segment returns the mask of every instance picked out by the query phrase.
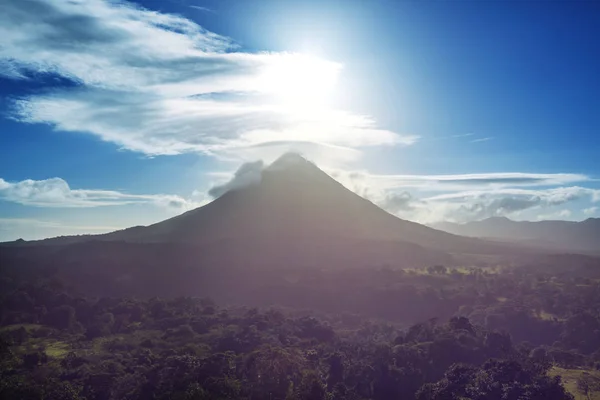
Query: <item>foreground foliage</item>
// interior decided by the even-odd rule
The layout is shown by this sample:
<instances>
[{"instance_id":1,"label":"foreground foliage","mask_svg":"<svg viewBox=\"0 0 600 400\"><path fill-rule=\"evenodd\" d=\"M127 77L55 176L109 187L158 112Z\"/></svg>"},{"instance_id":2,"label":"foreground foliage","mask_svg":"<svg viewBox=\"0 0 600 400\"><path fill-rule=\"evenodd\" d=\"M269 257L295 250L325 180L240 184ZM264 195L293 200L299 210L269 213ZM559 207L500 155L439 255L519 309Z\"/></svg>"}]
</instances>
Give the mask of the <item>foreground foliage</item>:
<instances>
[{"instance_id":1,"label":"foreground foliage","mask_svg":"<svg viewBox=\"0 0 600 400\"><path fill-rule=\"evenodd\" d=\"M155 298L147 301L105 298L93 300L72 297L48 286L28 287L29 306L40 311L42 325L11 325L3 328L1 347L2 360L0 397L8 399L291 399L414 399L425 400L462 398L469 399L571 399L558 378L547 375L550 364L530 356L529 351L514 347L509 334L476 327L465 317L454 317L447 324L430 320L403 330L389 323L377 323L349 315L316 318L302 313L240 308L219 308L208 299L180 298L169 300ZM17 307L12 302L4 307Z\"/></svg>"},{"instance_id":2,"label":"foreground foliage","mask_svg":"<svg viewBox=\"0 0 600 400\"><path fill-rule=\"evenodd\" d=\"M430 400L463 399L571 399L593 399L600 387L595 369L600 367L600 277L595 269L505 268L446 268L438 265L427 269L401 270L385 267L357 270L301 270L257 271L249 285L270 285L219 296L258 307L219 307L208 298L166 296L125 296L121 285L112 297L84 295L73 279L63 280L65 272L51 266L14 268L12 263L0 273L0 399L189 399L409 399ZM137 293L167 290L150 265L144 282L122 280ZM115 277L98 280L95 290L110 293ZM219 274L232 272L223 267Z\"/></svg>"}]
</instances>

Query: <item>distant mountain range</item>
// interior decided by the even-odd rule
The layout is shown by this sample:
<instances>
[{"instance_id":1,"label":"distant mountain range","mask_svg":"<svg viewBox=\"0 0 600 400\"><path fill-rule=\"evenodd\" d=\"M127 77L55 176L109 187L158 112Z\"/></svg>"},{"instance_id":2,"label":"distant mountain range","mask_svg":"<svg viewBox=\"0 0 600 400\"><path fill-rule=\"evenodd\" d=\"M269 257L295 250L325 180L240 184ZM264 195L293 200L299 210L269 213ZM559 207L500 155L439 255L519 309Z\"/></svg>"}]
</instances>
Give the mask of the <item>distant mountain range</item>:
<instances>
[{"instance_id":1,"label":"distant mountain range","mask_svg":"<svg viewBox=\"0 0 600 400\"><path fill-rule=\"evenodd\" d=\"M590 218L580 222L553 220L531 222L527 221L514 221L504 217L494 217L479 221L460 224L446 222L434 225L433 227L453 234L472 237L489 238L551 248L561 251L600 253L600 218Z\"/></svg>"}]
</instances>

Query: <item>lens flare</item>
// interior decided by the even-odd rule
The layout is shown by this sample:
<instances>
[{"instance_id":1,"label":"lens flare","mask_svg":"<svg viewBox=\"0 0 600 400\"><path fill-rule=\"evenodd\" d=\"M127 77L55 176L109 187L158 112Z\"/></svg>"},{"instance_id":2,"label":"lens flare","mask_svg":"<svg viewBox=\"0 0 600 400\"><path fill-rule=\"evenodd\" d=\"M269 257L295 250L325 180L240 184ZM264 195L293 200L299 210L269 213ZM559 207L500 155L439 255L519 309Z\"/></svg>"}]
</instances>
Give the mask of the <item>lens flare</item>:
<instances>
[{"instance_id":1,"label":"lens flare","mask_svg":"<svg viewBox=\"0 0 600 400\"><path fill-rule=\"evenodd\" d=\"M338 63L327 61L308 55L285 54L267 66L259 77L259 87L261 91L272 96L276 102L300 112L329 106L341 67Z\"/></svg>"}]
</instances>

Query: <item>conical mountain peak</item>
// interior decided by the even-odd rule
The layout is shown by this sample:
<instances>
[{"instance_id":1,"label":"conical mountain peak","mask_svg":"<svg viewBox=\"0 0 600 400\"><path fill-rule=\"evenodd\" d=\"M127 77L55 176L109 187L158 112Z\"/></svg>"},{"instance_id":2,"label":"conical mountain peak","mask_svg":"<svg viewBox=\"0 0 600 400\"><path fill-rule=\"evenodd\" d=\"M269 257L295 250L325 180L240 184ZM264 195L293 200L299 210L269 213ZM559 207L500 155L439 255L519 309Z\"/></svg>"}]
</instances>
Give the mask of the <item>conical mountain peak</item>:
<instances>
[{"instance_id":1,"label":"conical mountain peak","mask_svg":"<svg viewBox=\"0 0 600 400\"><path fill-rule=\"evenodd\" d=\"M277 170L298 169L307 168L312 169L319 168L300 154L295 152L289 152L284 154L277 159L271 164L266 168L269 170Z\"/></svg>"},{"instance_id":2,"label":"conical mountain peak","mask_svg":"<svg viewBox=\"0 0 600 400\"><path fill-rule=\"evenodd\" d=\"M314 163L308 160L303 156L297 153L290 152L284 154L263 170L262 177L262 185L265 190L267 186L285 192L294 193L292 192L303 191L321 192L321 196L326 194L322 191L338 190L337 195L343 195L339 191L342 186Z\"/></svg>"},{"instance_id":3,"label":"conical mountain peak","mask_svg":"<svg viewBox=\"0 0 600 400\"><path fill-rule=\"evenodd\" d=\"M362 265L393 260L406 265L442 263L450 262L450 253L479 254L484 251L493 254L504 251L503 246L453 235L397 218L349 190L298 153L286 153L266 168L259 162L249 164L239 169L234 179L213 192L215 200L204 206L150 226L123 230L95 237L100 240L146 243L187 243L212 249L210 263L240 265L273 263L303 265ZM227 244L232 250L223 248Z\"/></svg>"}]
</instances>

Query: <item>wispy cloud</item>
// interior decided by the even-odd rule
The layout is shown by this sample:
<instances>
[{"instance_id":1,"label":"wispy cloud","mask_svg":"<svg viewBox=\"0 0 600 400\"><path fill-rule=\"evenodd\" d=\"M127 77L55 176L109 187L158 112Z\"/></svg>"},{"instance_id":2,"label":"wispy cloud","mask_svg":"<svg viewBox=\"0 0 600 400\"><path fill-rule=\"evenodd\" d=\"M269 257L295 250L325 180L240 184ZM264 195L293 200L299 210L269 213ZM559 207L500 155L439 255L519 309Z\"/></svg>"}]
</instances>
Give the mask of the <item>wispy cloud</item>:
<instances>
[{"instance_id":1,"label":"wispy cloud","mask_svg":"<svg viewBox=\"0 0 600 400\"><path fill-rule=\"evenodd\" d=\"M131 204L150 204L162 207L167 207L184 210L193 208L202 204L194 200L186 199L176 195L160 194L129 194L117 191L92 189L72 189L64 179L54 178L43 180L25 180L17 182L8 182L0 178L0 200L38 207L83 208L89 207L112 206Z\"/></svg>"},{"instance_id":2,"label":"wispy cloud","mask_svg":"<svg viewBox=\"0 0 600 400\"><path fill-rule=\"evenodd\" d=\"M342 67L339 63L291 53L250 53L239 51L231 39L208 31L184 17L151 11L124 1L93 0L83 1L57 0L27 0L1 3L0 10L0 73L13 79L33 79L40 74L57 74L74 82L76 86L68 88L51 88L44 93L22 97L14 101L13 118L22 122L48 124L60 131L87 132L126 149L151 155L169 155L193 152L226 157L244 154L247 149L266 148L272 143L311 142L311 151L328 151L337 145L358 150L365 146L411 145L419 138L413 135L402 135L379 127L371 117L322 107L306 112L292 103L277 101L282 86L301 96L334 82Z\"/></svg>"},{"instance_id":3,"label":"wispy cloud","mask_svg":"<svg viewBox=\"0 0 600 400\"><path fill-rule=\"evenodd\" d=\"M492 137L482 137L484 138L479 138L471 140L471 143L485 142L488 141L495 139Z\"/></svg>"},{"instance_id":4,"label":"wispy cloud","mask_svg":"<svg viewBox=\"0 0 600 400\"><path fill-rule=\"evenodd\" d=\"M434 175L371 174L365 171L352 171L337 169L329 169L329 173L348 187L360 192L362 188L383 191L409 188L433 192L440 191L444 192L451 191L471 190L476 188L485 189L497 189L513 187L555 186L590 181L591 177L581 174L560 173L550 174L528 173L516 172Z\"/></svg>"},{"instance_id":5,"label":"wispy cloud","mask_svg":"<svg viewBox=\"0 0 600 400\"><path fill-rule=\"evenodd\" d=\"M597 214L599 209L598 207L594 206L595 207L590 207L582 210L584 214L589 216Z\"/></svg>"},{"instance_id":6,"label":"wispy cloud","mask_svg":"<svg viewBox=\"0 0 600 400\"><path fill-rule=\"evenodd\" d=\"M464 134L444 135L434 137L430 137L429 140L437 141L444 140L450 140L454 141L455 140L463 142L473 143L482 142L488 141L494 139L494 137L479 137L474 133L462 133Z\"/></svg>"},{"instance_id":7,"label":"wispy cloud","mask_svg":"<svg viewBox=\"0 0 600 400\"><path fill-rule=\"evenodd\" d=\"M600 202L600 190L572 185L576 183L590 182L591 178L585 175L564 173L550 174L522 173L497 173L446 175L391 175L371 174L364 171L328 170L331 175L342 182L346 187L367 198L399 217L423 223L433 223L442 221L465 222L496 216L514 216L523 212L548 210L544 215L559 212L553 208L573 204L579 201Z\"/></svg>"},{"instance_id":8,"label":"wispy cloud","mask_svg":"<svg viewBox=\"0 0 600 400\"><path fill-rule=\"evenodd\" d=\"M211 13L215 13L215 10L211 9L211 8L195 5L189 5L189 7L197 10Z\"/></svg>"},{"instance_id":9,"label":"wispy cloud","mask_svg":"<svg viewBox=\"0 0 600 400\"><path fill-rule=\"evenodd\" d=\"M365 146L412 144L417 138L413 136L399 136L390 131L378 129L371 118L337 111L300 116L296 116L281 107L217 101L201 98L170 98L154 97L137 93L123 93L101 90L88 90L39 96L35 98L17 101L15 109L21 121L33 123L52 123L58 130L80 132L92 132L104 140L118 144L123 148L151 155L172 155L190 152L198 152L211 155L223 155L239 153L261 145L281 146L283 142L309 142L322 148L332 145L359 148Z\"/></svg>"},{"instance_id":10,"label":"wispy cloud","mask_svg":"<svg viewBox=\"0 0 600 400\"><path fill-rule=\"evenodd\" d=\"M550 204L560 204L572 200L576 200L587 195L593 200L595 196L600 190L576 186L563 187L544 189L501 188L493 191L494 194L517 196L530 196L534 198L546 199ZM474 197L484 197L490 193L489 191L477 190L444 194L433 196L428 199L433 200L445 200L460 199Z\"/></svg>"},{"instance_id":11,"label":"wispy cloud","mask_svg":"<svg viewBox=\"0 0 600 400\"><path fill-rule=\"evenodd\" d=\"M390 193L376 202L391 212L408 219L415 220L425 223L433 223L442 221L467 222L497 216L514 216L526 211L538 211L551 210L556 207L568 205L584 199L589 200L599 192L596 190L579 187L563 187L539 190L509 189L452 193L428 197L414 197L406 192L402 193ZM561 217L565 218L571 216L571 210L567 216L563 210L541 213L543 220L550 216L554 218ZM399 197L403 202L398 202Z\"/></svg>"},{"instance_id":12,"label":"wispy cloud","mask_svg":"<svg viewBox=\"0 0 600 400\"><path fill-rule=\"evenodd\" d=\"M563 209L552 213L544 214L539 214L536 219L539 221L542 220L562 220L570 218L572 216L572 212L571 211L567 209Z\"/></svg>"}]
</instances>

